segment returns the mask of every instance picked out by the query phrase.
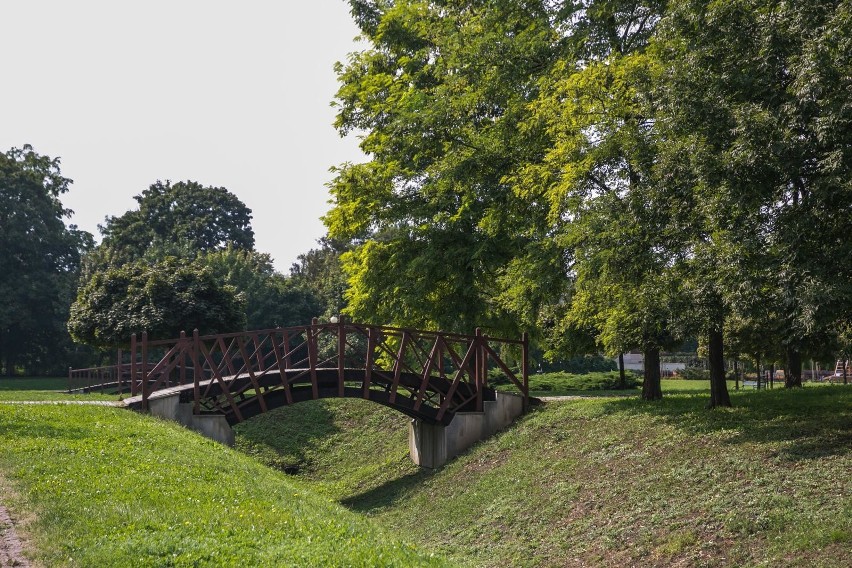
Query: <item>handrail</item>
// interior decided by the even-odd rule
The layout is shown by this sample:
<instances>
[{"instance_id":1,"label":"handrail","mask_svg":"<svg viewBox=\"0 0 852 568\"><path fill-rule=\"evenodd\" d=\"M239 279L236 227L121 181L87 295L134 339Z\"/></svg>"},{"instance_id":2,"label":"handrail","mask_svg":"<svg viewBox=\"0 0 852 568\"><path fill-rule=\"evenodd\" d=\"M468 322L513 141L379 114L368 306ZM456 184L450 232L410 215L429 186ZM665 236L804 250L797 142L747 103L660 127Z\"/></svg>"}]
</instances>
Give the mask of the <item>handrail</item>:
<instances>
[{"instance_id":1,"label":"handrail","mask_svg":"<svg viewBox=\"0 0 852 568\"><path fill-rule=\"evenodd\" d=\"M69 370L69 387L73 376L109 371L111 378L122 382L125 376L133 394L141 394L143 408L147 408L152 393L169 386L192 385L193 413L202 413L205 408L218 409L241 419L241 409L252 400L264 412L268 406L267 396L279 389L278 401L285 397L290 404L298 388L308 385L311 399L332 395L325 390L333 379L335 396L353 396L347 381L355 381L353 373L364 372L357 389L363 397L393 405L405 404L417 412L428 406L439 421L459 410L482 410L488 383L488 368L502 371L528 404L529 394L527 365L529 344L526 333L519 339L492 337L477 329L473 335L350 322L342 319L338 322L320 322L316 319L306 325L203 335L194 330L191 337L182 332L180 338L149 340L146 333L131 338L130 362L99 368ZM519 370L505 358L501 346L520 347Z\"/></svg>"}]
</instances>

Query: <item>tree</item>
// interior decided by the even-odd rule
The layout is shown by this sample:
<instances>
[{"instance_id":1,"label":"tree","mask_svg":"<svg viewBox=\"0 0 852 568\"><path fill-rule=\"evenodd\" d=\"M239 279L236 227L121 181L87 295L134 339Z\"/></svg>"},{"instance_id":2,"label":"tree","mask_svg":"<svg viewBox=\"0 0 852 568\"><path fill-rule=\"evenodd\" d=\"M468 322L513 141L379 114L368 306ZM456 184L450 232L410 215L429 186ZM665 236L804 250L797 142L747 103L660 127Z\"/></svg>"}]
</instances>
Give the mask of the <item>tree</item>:
<instances>
[{"instance_id":1,"label":"tree","mask_svg":"<svg viewBox=\"0 0 852 568\"><path fill-rule=\"evenodd\" d=\"M189 262L170 257L155 264L139 261L96 272L78 291L77 298L71 308L68 328L75 341L102 348L112 348L128 345L131 335L147 331L152 338L161 339L177 337L181 331L197 329L203 334L234 332L243 329L245 324L244 297L232 287L223 284L214 276L213 271L197 262Z\"/></svg>"},{"instance_id":2,"label":"tree","mask_svg":"<svg viewBox=\"0 0 852 568\"><path fill-rule=\"evenodd\" d=\"M63 328L68 306L66 302L79 266L81 251L91 244L91 235L63 223L72 212L61 205L60 196L67 191L71 180L61 175L59 160L37 154L28 144L21 149L13 148L0 156L0 286L0 358L5 364L5 374L12 376L19 364L25 364L29 369L40 370L56 366L55 354L62 352L60 347L68 337Z\"/></svg>"},{"instance_id":3,"label":"tree","mask_svg":"<svg viewBox=\"0 0 852 568\"><path fill-rule=\"evenodd\" d=\"M328 238L324 238L319 241L320 247L298 256L297 261L290 268L290 281L295 288L306 291L318 304L318 310L314 315L326 318L346 312L346 300L347 281L341 264L340 257L345 248L341 244Z\"/></svg>"},{"instance_id":4,"label":"tree","mask_svg":"<svg viewBox=\"0 0 852 568\"><path fill-rule=\"evenodd\" d=\"M320 315L323 309L320 301L313 292L293 278L289 278L275 272L269 254L239 249L230 246L222 250L211 251L199 257L199 262L210 268L218 281L239 291L245 298L246 327L253 330L306 324L314 317Z\"/></svg>"},{"instance_id":5,"label":"tree","mask_svg":"<svg viewBox=\"0 0 852 568\"><path fill-rule=\"evenodd\" d=\"M371 158L366 164L342 164L330 188L335 205L325 218L331 237L349 246L340 259L349 283L346 298L348 313L363 319L470 332L474 326L517 333L517 320L495 304L497 274L528 241L524 234L530 218L543 208L516 195L505 178L513 166L539 150L538 132L518 127L538 89L537 81L559 47L559 37L551 27L549 9L535 3L429 2L408 0L396 2L351 1L352 12L371 48L353 55L346 66L338 67L339 80L337 128L343 133L353 130L366 131L361 147Z\"/></svg>"},{"instance_id":6,"label":"tree","mask_svg":"<svg viewBox=\"0 0 852 568\"><path fill-rule=\"evenodd\" d=\"M660 399L659 350L672 342L667 305L669 287L665 275L670 262L664 231L668 212L655 201L654 167L656 155L653 110L649 102L649 65L644 51L662 10L662 2L579 2L571 19L563 24L570 32L571 48L554 64L540 82L540 92L531 105L533 111L523 127L544 130L552 142L541 154L541 158L523 165L512 176L519 194L531 199L545 199L550 209L538 234L562 250L559 256L565 259L562 292L554 295L565 323L555 328L592 333L601 347L612 355L639 347L645 354L644 399Z\"/></svg>"},{"instance_id":7,"label":"tree","mask_svg":"<svg viewBox=\"0 0 852 568\"><path fill-rule=\"evenodd\" d=\"M233 194L223 187L204 186L192 181L172 183L168 180L154 183L140 195L134 196L140 208L127 212L119 217L108 217L104 225L99 227L103 235L102 249L99 253L100 260L115 264L136 260L152 252L154 257L161 258L166 256L191 257L203 251L217 250L230 246L239 249L252 250L254 246L254 235L251 225L251 210Z\"/></svg>"},{"instance_id":8,"label":"tree","mask_svg":"<svg viewBox=\"0 0 852 568\"><path fill-rule=\"evenodd\" d=\"M146 331L153 336L168 337L197 328L203 333L233 332L244 329L246 322L245 306L250 308L251 323L263 327L280 317L282 308L272 297L282 295L279 284L274 283L269 256L253 253L254 237L250 224L251 211L234 195L222 187L206 187L192 181L172 183L158 181L135 198L140 207L117 217L109 217L101 228L103 242L86 257L77 295L68 326L76 340L90 345L109 347L127 344L131 334ZM244 293L233 285L247 286Z\"/></svg>"},{"instance_id":9,"label":"tree","mask_svg":"<svg viewBox=\"0 0 852 568\"><path fill-rule=\"evenodd\" d=\"M667 160L683 164L673 176L690 200L674 198L678 208L693 212L690 243L708 249L705 257L713 259L693 278L716 282L720 307L727 314L753 313L755 303L762 302L763 312L777 315L775 340L786 350L788 386L801 385L801 354L819 349L851 314L849 278L838 277L837 268L852 261L846 242L852 228L852 186L850 182L850 154L849 63L852 44L849 40L850 2L777 3L763 0L740 0L725 3L677 2L659 28L660 61L666 61L660 76L661 122L667 128ZM742 271L730 271L731 266L744 267Z\"/></svg>"}]
</instances>

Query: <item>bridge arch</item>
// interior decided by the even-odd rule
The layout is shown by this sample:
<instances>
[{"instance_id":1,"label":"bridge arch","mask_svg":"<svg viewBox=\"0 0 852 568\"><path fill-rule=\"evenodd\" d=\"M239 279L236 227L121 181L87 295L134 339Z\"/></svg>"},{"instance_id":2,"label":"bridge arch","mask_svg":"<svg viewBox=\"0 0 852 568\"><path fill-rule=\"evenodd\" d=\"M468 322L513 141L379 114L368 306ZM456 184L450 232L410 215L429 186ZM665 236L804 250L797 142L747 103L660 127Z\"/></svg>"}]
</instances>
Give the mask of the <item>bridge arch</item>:
<instances>
[{"instance_id":1,"label":"bridge arch","mask_svg":"<svg viewBox=\"0 0 852 568\"><path fill-rule=\"evenodd\" d=\"M130 362L120 364L115 374L130 387L131 397L125 403L132 408L147 410L154 399L177 395L182 403L191 403L193 415L222 415L232 425L274 408L322 398L360 398L384 405L429 425L449 425L458 412L482 412L486 403L496 400L496 392L488 385L488 369L498 369L514 384L526 405L528 398L527 363L528 343L526 335L520 340L490 337L478 331L473 335L378 326L343 321L323 323L315 320L309 325L204 336L183 334L177 339L151 341L146 334L131 339ZM504 359L505 352L513 352L520 363L520 371L514 371Z\"/></svg>"}]
</instances>

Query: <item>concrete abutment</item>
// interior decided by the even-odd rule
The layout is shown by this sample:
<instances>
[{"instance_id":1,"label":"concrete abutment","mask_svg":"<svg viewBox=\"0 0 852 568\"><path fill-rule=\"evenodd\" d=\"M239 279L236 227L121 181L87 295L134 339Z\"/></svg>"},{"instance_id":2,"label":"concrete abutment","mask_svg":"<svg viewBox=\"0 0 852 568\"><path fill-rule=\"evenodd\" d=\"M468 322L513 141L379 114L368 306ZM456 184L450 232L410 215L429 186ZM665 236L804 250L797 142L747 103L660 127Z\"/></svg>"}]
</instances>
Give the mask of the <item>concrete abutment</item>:
<instances>
[{"instance_id":1,"label":"concrete abutment","mask_svg":"<svg viewBox=\"0 0 852 568\"><path fill-rule=\"evenodd\" d=\"M511 424L524 410L524 398L519 395L497 392L495 401L484 401L483 412L457 412L449 425L430 424L418 419L412 419L409 425L409 448L412 461L423 468L436 469L480 441L486 439Z\"/></svg>"},{"instance_id":2,"label":"concrete abutment","mask_svg":"<svg viewBox=\"0 0 852 568\"><path fill-rule=\"evenodd\" d=\"M180 395L176 393L158 397L153 396L148 400L149 411L152 415L175 421L209 438L229 446L233 446L235 442L235 433L223 415L210 414L198 415L193 414L193 403L180 403Z\"/></svg>"},{"instance_id":3,"label":"concrete abutment","mask_svg":"<svg viewBox=\"0 0 852 568\"><path fill-rule=\"evenodd\" d=\"M484 401L484 412L457 412L449 425L431 424L418 419L412 419L409 425L409 450L412 461L423 468L436 469L480 441L488 438L508 426L524 412L524 400L523 396L507 393L496 393L496 401ZM175 421L212 439L232 447L235 441L234 432L224 416L212 414L194 415L192 411L192 403L181 403L179 393L171 393L167 395L153 396L148 401L149 411L152 415Z\"/></svg>"}]
</instances>

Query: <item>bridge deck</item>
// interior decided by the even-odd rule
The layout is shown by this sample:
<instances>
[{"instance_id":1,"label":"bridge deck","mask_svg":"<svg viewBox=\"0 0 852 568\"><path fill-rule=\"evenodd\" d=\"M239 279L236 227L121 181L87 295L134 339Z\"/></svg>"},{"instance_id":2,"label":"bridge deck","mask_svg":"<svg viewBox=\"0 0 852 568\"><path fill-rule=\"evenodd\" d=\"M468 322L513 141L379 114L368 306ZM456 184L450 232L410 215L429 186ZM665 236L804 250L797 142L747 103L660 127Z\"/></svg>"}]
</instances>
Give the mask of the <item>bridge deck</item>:
<instances>
[{"instance_id":1,"label":"bridge deck","mask_svg":"<svg viewBox=\"0 0 852 568\"><path fill-rule=\"evenodd\" d=\"M192 402L195 414L221 413L233 424L276 407L319 398L346 397L367 399L428 422L448 424L456 412L482 411L485 400L494 400L494 392L487 384L489 370L502 371L518 388L526 401L528 394L526 367L528 347L526 336L521 340L498 339L484 336L479 329L473 337L445 332L423 331L343 322L323 323L314 320L311 325L205 336L182 334L177 340L149 341L143 332L141 341L131 338L130 363L120 363L112 368L80 370L99 378L116 377L130 385L133 396L125 400L128 407L147 409L150 402L165 397L179 395L181 402ZM520 373L515 373L503 360L503 352L520 354ZM113 389L120 386L120 381L114 381ZM69 375L69 384L74 376L73 370Z\"/></svg>"},{"instance_id":2,"label":"bridge deck","mask_svg":"<svg viewBox=\"0 0 852 568\"><path fill-rule=\"evenodd\" d=\"M198 389L206 394L201 397L211 403L205 412L224 414L230 424L236 424L264 411L255 387L259 386L267 409L316 399L340 397L339 384L339 371L335 368L316 368L317 388L315 393L308 369L289 369L284 371L290 390L290 403L287 397L279 370L274 370L253 378L249 373L215 379L206 379L198 381ZM439 418L437 410L434 406L416 404L416 397L401 390L396 397L391 397L391 381L384 377L374 375L370 389L364 390L364 369L344 369L344 398L361 398L394 408L407 415L432 423L450 423L454 414L448 413ZM180 396L182 402L193 402L196 385L192 382L158 389L146 396L148 402L176 395ZM432 393L445 397L452 388L452 381L435 377L429 382ZM422 383L422 377L411 373L400 373L398 379L400 385L413 390ZM124 399L125 406L141 411L146 403L142 394ZM239 415L226 406L221 399L226 392L238 393L236 404L239 409ZM452 396L471 399L473 394L468 387L464 386ZM494 400L495 396L493 389L486 389L485 400ZM468 403L466 410L472 411L477 409Z\"/></svg>"}]
</instances>

